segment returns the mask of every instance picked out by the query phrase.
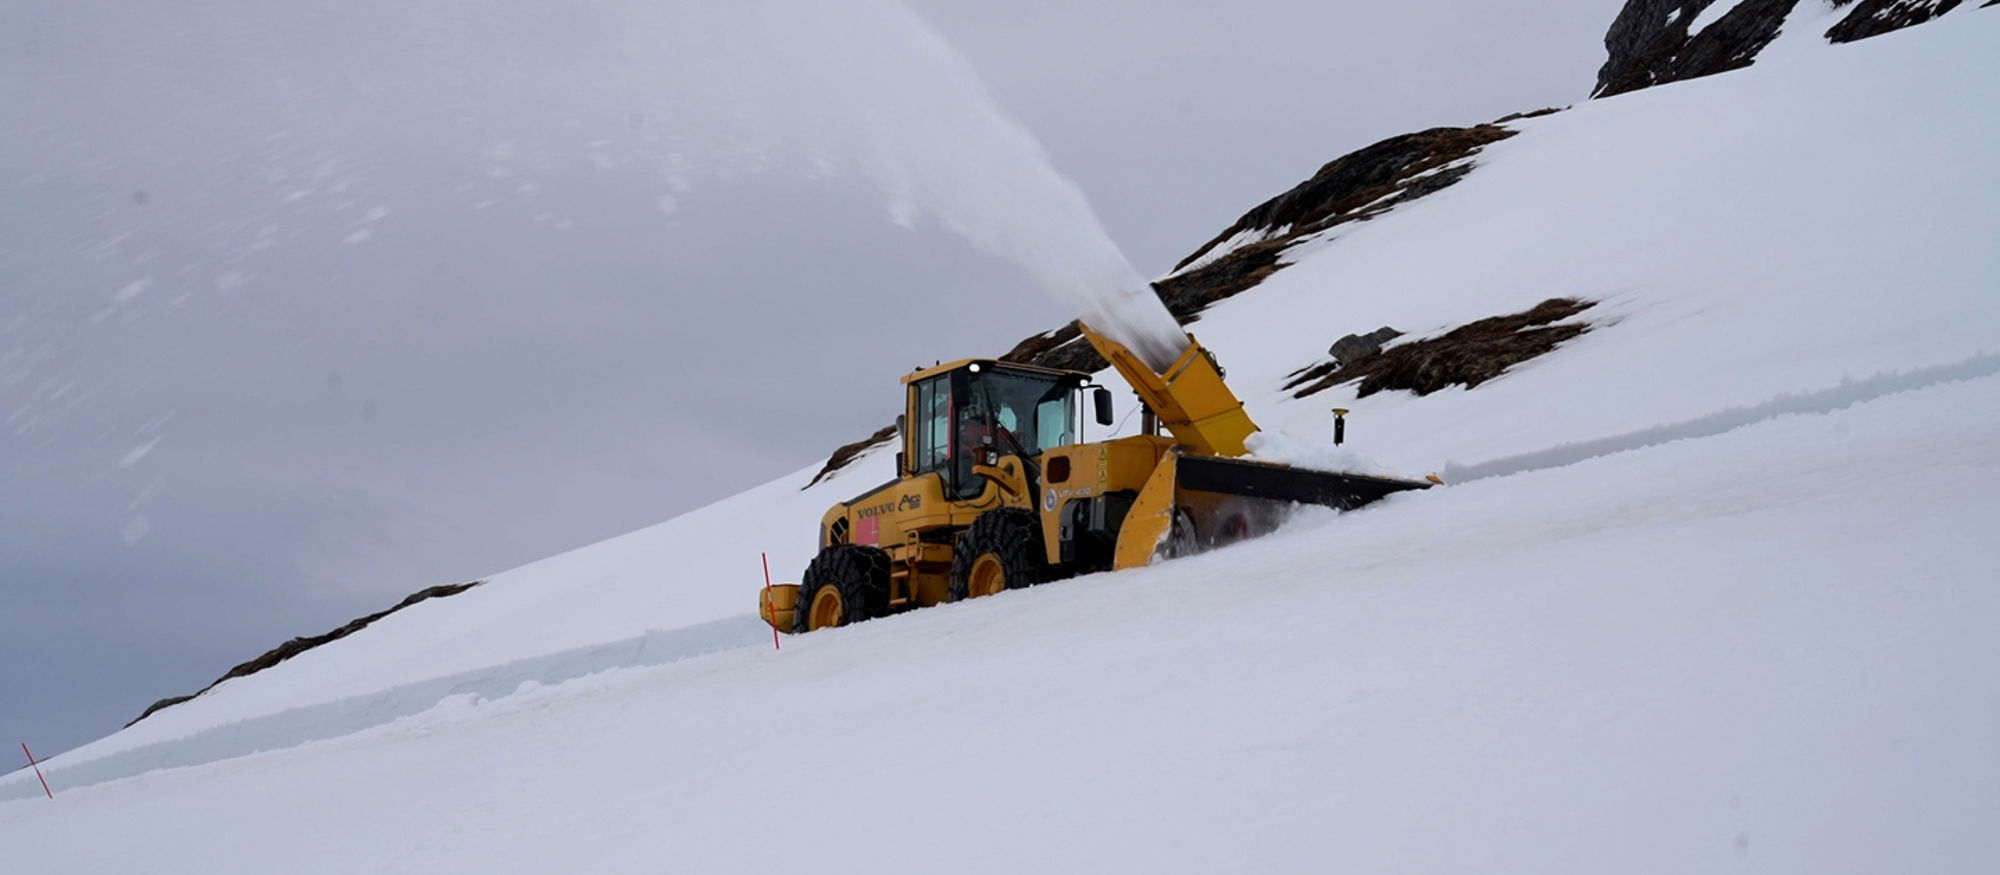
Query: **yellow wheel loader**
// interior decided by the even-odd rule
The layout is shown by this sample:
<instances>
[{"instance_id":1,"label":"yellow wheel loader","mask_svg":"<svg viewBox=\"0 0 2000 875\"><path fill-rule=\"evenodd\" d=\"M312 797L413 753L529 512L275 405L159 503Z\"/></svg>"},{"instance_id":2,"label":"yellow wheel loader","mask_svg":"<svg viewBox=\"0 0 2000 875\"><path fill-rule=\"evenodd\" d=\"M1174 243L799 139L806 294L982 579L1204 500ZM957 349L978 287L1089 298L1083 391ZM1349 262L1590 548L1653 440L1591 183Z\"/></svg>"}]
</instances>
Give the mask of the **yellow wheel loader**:
<instances>
[{"instance_id":1,"label":"yellow wheel loader","mask_svg":"<svg viewBox=\"0 0 2000 875\"><path fill-rule=\"evenodd\" d=\"M1135 567L1269 532L1297 504L1351 509L1394 492L1428 487L1427 482L1318 471L1246 459L1245 439L1257 431L1211 354L1188 336L1185 351L1163 372L1156 372L1128 347L1083 325L1082 333L1134 388L1144 405L1142 434L1101 441L1080 443L1081 410L1087 397L1100 425L1111 423L1111 395L1087 374L981 359L944 363L905 376L905 413L898 417L897 478L829 509L822 518L818 553L797 585L768 587L760 597L760 614L780 631L803 633L1088 572Z\"/></svg>"}]
</instances>

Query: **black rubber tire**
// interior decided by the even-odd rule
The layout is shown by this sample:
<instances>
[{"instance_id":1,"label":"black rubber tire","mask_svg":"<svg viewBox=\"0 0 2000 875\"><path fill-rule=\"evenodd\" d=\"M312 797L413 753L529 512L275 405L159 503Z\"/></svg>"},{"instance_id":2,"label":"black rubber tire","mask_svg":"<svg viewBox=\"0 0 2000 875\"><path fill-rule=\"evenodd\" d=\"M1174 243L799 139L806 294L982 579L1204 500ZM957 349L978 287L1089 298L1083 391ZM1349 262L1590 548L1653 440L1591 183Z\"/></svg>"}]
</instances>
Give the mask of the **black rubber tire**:
<instances>
[{"instance_id":1,"label":"black rubber tire","mask_svg":"<svg viewBox=\"0 0 2000 875\"><path fill-rule=\"evenodd\" d=\"M968 597L971 571L974 563L981 555L994 554L1004 570L1006 589L1018 589L1051 579L1040 521L1033 511L1017 508L1000 508L983 513L960 537L955 550L947 600L955 602Z\"/></svg>"},{"instance_id":2,"label":"black rubber tire","mask_svg":"<svg viewBox=\"0 0 2000 875\"><path fill-rule=\"evenodd\" d=\"M809 609L814 597L822 587L833 586L840 594L845 615L839 625L848 625L884 615L887 611L890 561L888 555L878 548L849 544L834 544L822 549L803 574L793 620L793 633L807 633Z\"/></svg>"}]
</instances>

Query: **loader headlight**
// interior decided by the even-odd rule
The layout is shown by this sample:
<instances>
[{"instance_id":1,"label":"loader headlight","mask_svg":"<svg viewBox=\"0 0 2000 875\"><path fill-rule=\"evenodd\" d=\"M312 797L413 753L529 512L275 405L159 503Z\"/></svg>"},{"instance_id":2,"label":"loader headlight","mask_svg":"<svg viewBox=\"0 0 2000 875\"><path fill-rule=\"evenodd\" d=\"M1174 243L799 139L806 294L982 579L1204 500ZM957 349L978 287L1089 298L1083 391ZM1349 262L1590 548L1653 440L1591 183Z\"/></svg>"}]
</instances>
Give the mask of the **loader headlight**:
<instances>
[{"instance_id":1,"label":"loader headlight","mask_svg":"<svg viewBox=\"0 0 2000 875\"><path fill-rule=\"evenodd\" d=\"M997 466L999 461L999 455L996 449L987 449L984 453L984 464L988 466Z\"/></svg>"}]
</instances>

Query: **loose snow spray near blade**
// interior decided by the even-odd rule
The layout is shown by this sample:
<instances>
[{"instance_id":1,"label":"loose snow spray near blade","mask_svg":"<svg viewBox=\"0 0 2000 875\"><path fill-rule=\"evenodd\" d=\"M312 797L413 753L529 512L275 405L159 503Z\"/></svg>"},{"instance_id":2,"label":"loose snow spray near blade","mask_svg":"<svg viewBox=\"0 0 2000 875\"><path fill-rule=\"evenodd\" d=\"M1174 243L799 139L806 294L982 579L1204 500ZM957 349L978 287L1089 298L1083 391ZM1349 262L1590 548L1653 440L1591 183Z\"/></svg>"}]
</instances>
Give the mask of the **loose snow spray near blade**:
<instances>
[{"instance_id":1,"label":"loose snow spray near blade","mask_svg":"<svg viewBox=\"0 0 2000 875\"><path fill-rule=\"evenodd\" d=\"M969 63L949 42L900 4L889 0L851 2L746 2L674 11L673 42L684 42L697 67L720 67L692 71L742 102L728 109L746 142L800 145L826 164L855 163L888 194L892 219L908 227L926 214L984 250L1013 260L1099 330L1127 345L1157 370L1165 370L1187 346L1186 335L1109 236L1078 187L1056 172L1036 137L998 108ZM741 117L744 106L760 111L755 119Z\"/></svg>"}]
</instances>

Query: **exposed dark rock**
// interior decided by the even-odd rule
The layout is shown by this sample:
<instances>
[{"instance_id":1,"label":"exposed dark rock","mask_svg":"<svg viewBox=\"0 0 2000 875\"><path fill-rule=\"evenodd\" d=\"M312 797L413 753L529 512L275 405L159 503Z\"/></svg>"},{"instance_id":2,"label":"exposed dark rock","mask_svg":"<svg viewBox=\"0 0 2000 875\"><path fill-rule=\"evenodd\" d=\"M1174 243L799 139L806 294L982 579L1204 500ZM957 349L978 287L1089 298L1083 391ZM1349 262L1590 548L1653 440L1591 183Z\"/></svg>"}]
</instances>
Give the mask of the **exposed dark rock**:
<instances>
[{"instance_id":1,"label":"exposed dark rock","mask_svg":"<svg viewBox=\"0 0 2000 875\"><path fill-rule=\"evenodd\" d=\"M1073 371L1094 372L1109 367L1109 362L1083 339L1077 322L1073 321L1054 331L1026 339L1000 358L1005 361Z\"/></svg>"},{"instance_id":2,"label":"exposed dark rock","mask_svg":"<svg viewBox=\"0 0 2000 875\"><path fill-rule=\"evenodd\" d=\"M1286 265L1280 258L1288 248L1308 237L1349 222L1369 220L1395 207L1448 188L1468 175L1476 166L1469 159L1487 145L1514 136L1516 132L1494 123L1464 128L1437 128L1384 140L1326 164L1308 180L1254 208L1179 263L1174 274L1154 284L1155 292L1181 324L1193 323L1206 308L1255 286ZM1261 237L1233 249L1198 267L1187 269L1229 241ZM1088 361L1101 361L1092 354Z\"/></svg>"},{"instance_id":3,"label":"exposed dark rock","mask_svg":"<svg viewBox=\"0 0 2000 875\"><path fill-rule=\"evenodd\" d=\"M1686 80L1747 67L1757 54L1777 36L1782 24L1799 0L1744 0L1691 37L1687 26L1714 2L1731 2L1727 0L1629 0L1604 37L1608 58L1600 70L1593 97L1606 97L1669 82Z\"/></svg>"},{"instance_id":4,"label":"exposed dark rock","mask_svg":"<svg viewBox=\"0 0 2000 875\"><path fill-rule=\"evenodd\" d=\"M1729 3L1733 0L1628 0L1605 36L1608 59L1600 70L1593 97L1603 97L1746 67L1778 34L1787 16L1800 0L1744 0L1693 36L1687 31L1692 20L1716 2ZM1832 0L1833 7L1855 7L1824 35L1832 43L1852 42L1932 20L1959 6L1963 0Z\"/></svg>"},{"instance_id":5,"label":"exposed dark rock","mask_svg":"<svg viewBox=\"0 0 2000 875\"><path fill-rule=\"evenodd\" d=\"M1307 387L1294 393L1294 398L1304 398L1337 384L1342 381L1331 376L1343 367L1339 362L1329 359L1292 371L1283 387L1289 391L1301 386Z\"/></svg>"},{"instance_id":6,"label":"exposed dark rock","mask_svg":"<svg viewBox=\"0 0 2000 875\"><path fill-rule=\"evenodd\" d=\"M1561 344L1590 330L1586 323L1556 324L1594 306L1595 302L1566 298L1550 299L1525 312L1475 321L1438 337L1401 344L1344 364L1334 361L1321 362L1293 372L1285 386L1297 398L1307 397L1336 385L1359 380L1356 397L1366 397L1382 390L1408 390L1421 397L1452 385L1462 385L1469 389L1502 375L1508 368L1553 350Z\"/></svg>"},{"instance_id":7,"label":"exposed dark rock","mask_svg":"<svg viewBox=\"0 0 2000 875\"><path fill-rule=\"evenodd\" d=\"M1962 0L1861 0L1848 15L1826 32L1825 37L1833 43L1846 43L1879 35L1929 21L1950 11L1959 5ZM1852 0L1835 0L1835 6L1847 6Z\"/></svg>"},{"instance_id":8,"label":"exposed dark rock","mask_svg":"<svg viewBox=\"0 0 2000 875\"><path fill-rule=\"evenodd\" d=\"M1197 320L1201 312L1211 305L1253 287L1283 267L1279 257L1296 239L1294 234L1239 247L1210 263L1154 283L1152 287L1180 323L1186 324Z\"/></svg>"},{"instance_id":9,"label":"exposed dark rock","mask_svg":"<svg viewBox=\"0 0 2000 875\"><path fill-rule=\"evenodd\" d=\"M1404 333L1391 327L1385 326L1365 335L1349 334L1336 341L1329 349L1329 354L1335 363L1344 365L1381 352L1383 345Z\"/></svg>"},{"instance_id":10,"label":"exposed dark rock","mask_svg":"<svg viewBox=\"0 0 2000 875\"><path fill-rule=\"evenodd\" d=\"M388 609L356 619L322 635L293 638L252 660L235 666L218 679L194 694L160 699L125 726L131 726L162 709L189 700L230 679L247 676L272 667L309 650L348 636L389 615L426 600L454 595L479 585L485 581L473 581L464 583L433 586L412 594Z\"/></svg>"},{"instance_id":11,"label":"exposed dark rock","mask_svg":"<svg viewBox=\"0 0 2000 875\"><path fill-rule=\"evenodd\" d=\"M125 729L159 710L188 701L194 698L198 693L164 698L147 707L137 718L125 725Z\"/></svg>"},{"instance_id":12,"label":"exposed dark rock","mask_svg":"<svg viewBox=\"0 0 2000 875\"><path fill-rule=\"evenodd\" d=\"M1032 364L1042 357L1080 337L1080 329L1074 320L1054 330L1031 336L1022 340L1001 357L1002 361L1027 364Z\"/></svg>"},{"instance_id":13,"label":"exposed dark rock","mask_svg":"<svg viewBox=\"0 0 2000 875\"><path fill-rule=\"evenodd\" d=\"M1379 214L1393 206L1448 187L1472 169L1465 163L1425 179L1425 174L1475 154L1483 146L1513 136L1515 132L1494 123L1466 128L1437 128L1384 140L1325 164L1314 176L1288 191L1257 206L1177 265L1179 271L1224 243L1247 233L1294 239L1343 222Z\"/></svg>"},{"instance_id":14,"label":"exposed dark rock","mask_svg":"<svg viewBox=\"0 0 2000 875\"><path fill-rule=\"evenodd\" d=\"M1564 108L1558 107L1546 107L1536 110L1512 113L1497 120L1491 124L1498 125L1504 125L1514 121L1542 117L1560 112Z\"/></svg>"},{"instance_id":15,"label":"exposed dark rock","mask_svg":"<svg viewBox=\"0 0 2000 875\"><path fill-rule=\"evenodd\" d=\"M882 428L867 438L847 444L835 450L821 469L804 488L808 488L818 483L824 478L845 467L866 450L889 442L896 437L896 426L892 424Z\"/></svg>"}]
</instances>

